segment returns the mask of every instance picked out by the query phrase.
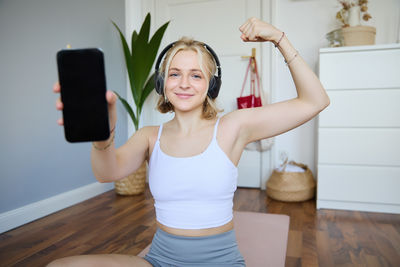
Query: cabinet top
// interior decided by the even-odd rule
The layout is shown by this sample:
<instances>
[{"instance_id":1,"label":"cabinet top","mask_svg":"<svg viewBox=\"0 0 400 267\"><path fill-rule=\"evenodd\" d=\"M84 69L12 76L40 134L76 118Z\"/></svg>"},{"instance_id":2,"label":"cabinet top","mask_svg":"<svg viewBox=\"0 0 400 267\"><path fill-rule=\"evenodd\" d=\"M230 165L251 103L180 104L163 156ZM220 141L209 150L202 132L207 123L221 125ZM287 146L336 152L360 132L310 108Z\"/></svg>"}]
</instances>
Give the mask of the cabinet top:
<instances>
[{"instance_id":1,"label":"cabinet top","mask_svg":"<svg viewBox=\"0 0 400 267\"><path fill-rule=\"evenodd\" d=\"M400 43L393 43L391 44L385 44L373 45L353 46L336 47L330 48L332 47L324 48L320 48L319 51L321 53L326 53L345 52L365 51L373 50L377 50L394 49L400 49Z\"/></svg>"}]
</instances>

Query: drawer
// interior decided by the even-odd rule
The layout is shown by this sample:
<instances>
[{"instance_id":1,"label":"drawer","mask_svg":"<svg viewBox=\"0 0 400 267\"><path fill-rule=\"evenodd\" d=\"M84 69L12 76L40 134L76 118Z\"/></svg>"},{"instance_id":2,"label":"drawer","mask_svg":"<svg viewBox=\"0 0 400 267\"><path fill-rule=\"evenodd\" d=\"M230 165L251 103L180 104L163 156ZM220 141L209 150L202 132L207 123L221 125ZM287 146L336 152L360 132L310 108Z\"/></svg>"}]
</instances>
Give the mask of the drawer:
<instances>
[{"instance_id":1,"label":"drawer","mask_svg":"<svg viewBox=\"0 0 400 267\"><path fill-rule=\"evenodd\" d=\"M400 196L399 192L400 184L400 167L380 167L358 166L336 166L324 165L318 164L318 183L317 188L318 200L332 200L375 203L396 204L400 204Z\"/></svg>"},{"instance_id":2,"label":"drawer","mask_svg":"<svg viewBox=\"0 0 400 267\"><path fill-rule=\"evenodd\" d=\"M319 128L318 157L318 163L332 164L363 165L400 166L400 129L392 128L379 129L335 128Z\"/></svg>"},{"instance_id":3,"label":"drawer","mask_svg":"<svg viewBox=\"0 0 400 267\"><path fill-rule=\"evenodd\" d=\"M328 91L331 103L319 116L319 127L400 127L400 89L381 89L379 90L356 90L334 91Z\"/></svg>"},{"instance_id":4,"label":"drawer","mask_svg":"<svg viewBox=\"0 0 400 267\"><path fill-rule=\"evenodd\" d=\"M323 53L320 54L320 79L322 83L327 90L346 89L350 88L354 89L371 88L400 88L400 77L399 73L400 67L400 49L392 48L394 49L386 49L362 51L351 51Z\"/></svg>"}]
</instances>

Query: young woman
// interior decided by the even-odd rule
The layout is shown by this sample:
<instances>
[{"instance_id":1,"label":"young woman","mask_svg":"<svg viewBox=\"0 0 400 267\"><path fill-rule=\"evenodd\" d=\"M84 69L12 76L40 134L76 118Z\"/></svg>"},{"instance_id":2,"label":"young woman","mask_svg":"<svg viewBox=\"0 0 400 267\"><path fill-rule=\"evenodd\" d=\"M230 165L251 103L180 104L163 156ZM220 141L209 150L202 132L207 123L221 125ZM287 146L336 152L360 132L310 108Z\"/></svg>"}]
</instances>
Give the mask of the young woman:
<instances>
[{"instance_id":1,"label":"young woman","mask_svg":"<svg viewBox=\"0 0 400 267\"><path fill-rule=\"evenodd\" d=\"M210 86L215 88L215 76L218 61L210 48L203 43L183 38L170 47L161 66L157 90L161 95L157 108L162 112L174 112L175 116L172 120L160 126L142 127L120 148L114 148L112 136L108 141L94 143L92 151L92 165L95 176L101 182L110 182L123 178L137 169L145 159L149 162L149 183L155 202L157 230L149 253L143 258L125 255L88 255L69 257L54 261L48 266L246 266L237 246L232 219L233 194L236 189L237 165L247 143L281 134L310 120L329 105L329 99L319 80L290 43L283 32L271 25L252 17L240 27L241 39L246 42L273 42L283 55L291 72L297 91L297 98L257 108L236 110L218 118L218 111L214 103L215 94L210 92ZM116 125L116 96L108 90L106 97L109 104L110 120L112 128ZM57 83L53 90L58 93L61 88ZM60 111L63 107L59 99L56 105ZM64 124L61 118L59 124Z\"/></svg>"}]
</instances>

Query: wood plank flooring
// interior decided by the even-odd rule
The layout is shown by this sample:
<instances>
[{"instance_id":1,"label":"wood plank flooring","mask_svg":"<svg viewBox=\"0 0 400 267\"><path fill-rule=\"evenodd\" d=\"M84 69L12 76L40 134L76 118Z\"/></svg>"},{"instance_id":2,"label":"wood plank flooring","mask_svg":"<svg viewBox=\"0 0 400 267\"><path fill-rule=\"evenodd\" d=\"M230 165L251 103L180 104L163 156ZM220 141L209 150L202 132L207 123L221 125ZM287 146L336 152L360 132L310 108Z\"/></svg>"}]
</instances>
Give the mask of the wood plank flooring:
<instances>
[{"instance_id":1,"label":"wood plank flooring","mask_svg":"<svg viewBox=\"0 0 400 267\"><path fill-rule=\"evenodd\" d=\"M54 259L70 255L85 254L113 253L136 254L149 244L156 229L152 197L147 187L145 194L137 196L125 197L116 195L113 190L91 199L0 235L0 266L43 266ZM316 211L314 200L298 203L286 203L272 200L266 196L265 191L254 189L239 188L235 193L234 204L234 210L282 214L290 215L290 227L286 262L286 266L395 266L400 266L400 215L349 211L325 210Z\"/></svg>"}]
</instances>

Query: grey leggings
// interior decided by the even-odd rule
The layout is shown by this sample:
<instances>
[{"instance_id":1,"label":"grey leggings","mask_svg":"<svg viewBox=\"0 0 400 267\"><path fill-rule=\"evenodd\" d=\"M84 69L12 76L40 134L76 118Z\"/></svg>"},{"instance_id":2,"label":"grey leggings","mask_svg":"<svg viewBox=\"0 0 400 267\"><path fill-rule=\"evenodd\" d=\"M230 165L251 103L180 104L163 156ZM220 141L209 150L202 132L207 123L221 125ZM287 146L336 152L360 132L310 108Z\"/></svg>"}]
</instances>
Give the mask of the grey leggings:
<instances>
[{"instance_id":1,"label":"grey leggings","mask_svg":"<svg viewBox=\"0 0 400 267\"><path fill-rule=\"evenodd\" d=\"M149 253L144 258L155 267L177 266L181 267L204 266L229 266L240 267L245 266L244 260L238 249L234 230L215 235L198 237L193 237L179 236L168 233L160 229L157 229L152 242Z\"/></svg>"}]
</instances>

